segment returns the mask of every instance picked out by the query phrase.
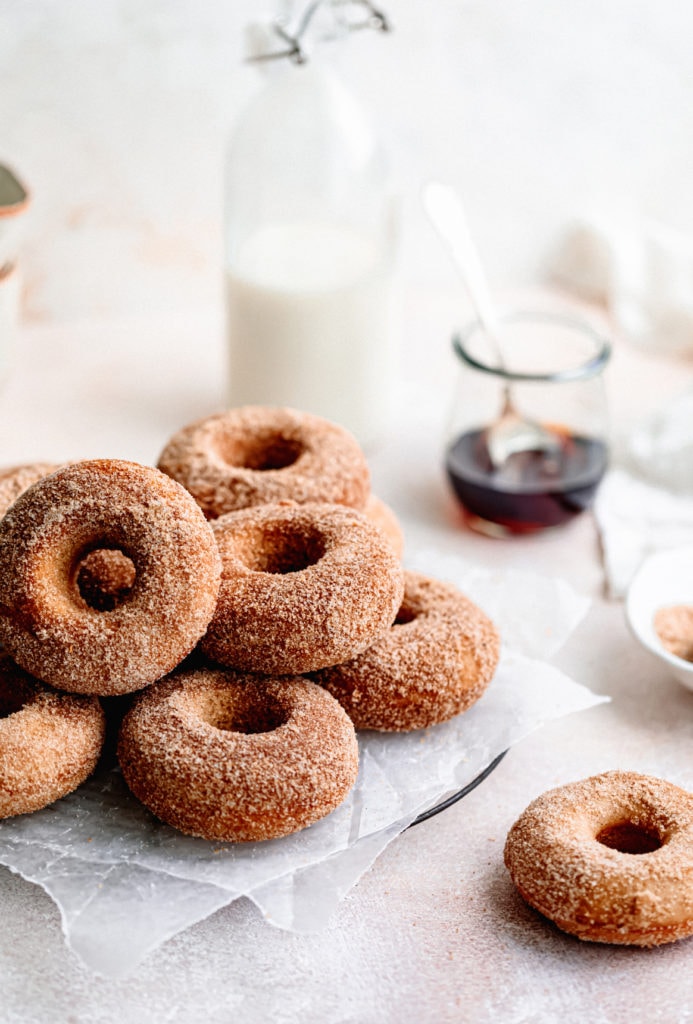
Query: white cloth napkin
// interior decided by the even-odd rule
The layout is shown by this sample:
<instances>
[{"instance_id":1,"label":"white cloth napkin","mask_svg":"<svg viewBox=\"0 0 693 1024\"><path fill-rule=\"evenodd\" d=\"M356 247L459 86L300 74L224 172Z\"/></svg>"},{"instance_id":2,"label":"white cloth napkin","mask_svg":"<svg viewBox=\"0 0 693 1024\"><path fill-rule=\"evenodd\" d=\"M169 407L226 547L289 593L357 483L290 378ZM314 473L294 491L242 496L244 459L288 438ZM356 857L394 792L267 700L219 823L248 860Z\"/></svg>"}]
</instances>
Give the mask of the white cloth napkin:
<instances>
[{"instance_id":1,"label":"white cloth napkin","mask_svg":"<svg viewBox=\"0 0 693 1024\"><path fill-rule=\"evenodd\" d=\"M593 213L573 222L564 232L550 258L550 272L555 281L584 298L605 305L621 333L633 343L662 355L693 356L693 237L653 220L638 217L617 207L606 213ZM614 469L602 484L594 508L601 537L608 588L611 596L622 597L644 557L663 548L693 541L693 391L687 391L615 444Z\"/></svg>"},{"instance_id":2,"label":"white cloth napkin","mask_svg":"<svg viewBox=\"0 0 693 1024\"><path fill-rule=\"evenodd\" d=\"M664 548L693 542L693 391L687 391L640 425L621 442L616 458L618 467L608 474L599 491L595 505L595 513L601 537L606 572L610 594L616 598L624 595L632 577L646 556Z\"/></svg>"},{"instance_id":3,"label":"white cloth napkin","mask_svg":"<svg viewBox=\"0 0 693 1024\"><path fill-rule=\"evenodd\" d=\"M657 349L661 353L693 353L693 236L656 221L620 212L591 214L577 220L565 230L550 259L550 274L557 282L586 299L605 304L620 329L634 342Z\"/></svg>"},{"instance_id":4,"label":"white cloth napkin","mask_svg":"<svg viewBox=\"0 0 693 1024\"><path fill-rule=\"evenodd\" d=\"M641 563L648 555L665 548L693 542L693 496L683 496L653 485L622 469L615 469L609 473L601 485L595 504L595 513L601 539L606 577L610 596L617 598L623 597L633 576Z\"/></svg>"}]
</instances>

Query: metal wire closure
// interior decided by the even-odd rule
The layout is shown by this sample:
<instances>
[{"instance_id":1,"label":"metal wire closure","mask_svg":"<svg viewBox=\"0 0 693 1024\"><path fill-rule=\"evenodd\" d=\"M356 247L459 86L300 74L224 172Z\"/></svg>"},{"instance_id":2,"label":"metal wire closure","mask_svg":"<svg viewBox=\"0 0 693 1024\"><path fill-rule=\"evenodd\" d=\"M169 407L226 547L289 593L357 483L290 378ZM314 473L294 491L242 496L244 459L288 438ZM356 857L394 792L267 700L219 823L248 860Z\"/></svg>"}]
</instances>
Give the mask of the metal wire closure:
<instances>
[{"instance_id":1,"label":"metal wire closure","mask_svg":"<svg viewBox=\"0 0 693 1024\"><path fill-rule=\"evenodd\" d=\"M315 37L322 41L331 40L352 32L368 29L373 29L383 32L391 32L391 24L386 14L369 0L311 0L292 25L284 20L276 20L271 23L271 28L282 45L281 49L253 55L247 58L249 62L264 62L287 58L297 64L305 64L309 58L308 39L316 21L316 16L320 10L327 12L328 22Z\"/></svg>"}]
</instances>

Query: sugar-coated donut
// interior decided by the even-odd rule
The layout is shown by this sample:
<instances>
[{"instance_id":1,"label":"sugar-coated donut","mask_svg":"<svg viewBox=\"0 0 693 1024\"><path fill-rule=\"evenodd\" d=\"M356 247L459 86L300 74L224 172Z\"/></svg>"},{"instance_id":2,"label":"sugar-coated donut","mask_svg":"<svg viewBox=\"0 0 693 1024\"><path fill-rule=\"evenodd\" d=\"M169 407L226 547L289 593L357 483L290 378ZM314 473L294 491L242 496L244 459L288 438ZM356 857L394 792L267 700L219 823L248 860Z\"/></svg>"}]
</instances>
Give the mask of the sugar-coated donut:
<instances>
[{"instance_id":1,"label":"sugar-coated donut","mask_svg":"<svg viewBox=\"0 0 693 1024\"><path fill-rule=\"evenodd\" d=\"M16 499L29 487L39 480L57 470L59 465L48 463L30 463L0 469L0 518L4 516Z\"/></svg>"},{"instance_id":2,"label":"sugar-coated donut","mask_svg":"<svg viewBox=\"0 0 693 1024\"><path fill-rule=\"evenodd\" d=\"M24 673L6 656L0 656L0 818L31 812L44 807L77 788L93 771L99 758L104 736L104 713L97 698L58 693Z\"/></svg>"},{"instance_id":3,"label":"sugar-coated donut","mask_svg":"<svg viewBox=\"0 0 693 1024\"><path fill-rule=\"evenodd\" d=\"M393 510L385 502L371 493L364 509L364 513L385 535L397 557L401 560L404 550L404 535L400 524Z\"/></svg>"},{"instance_id":4,"label":"sugar-coated donut","mask_svg":"<svg viewBox=\"0 0 693 1024\"><path fill-rule=\"evenodd\" d=\"M403 593L403 572L383 535L359 512L337 505L276 505L260 506L228 514L212 523L222 560L222 578L217 609L201 645L204 652L211 660L242 670L272 674L301 674L349 659L372 644L394 619Z\"/></svg>"},{"instance_id":5,"label":"sugar-coated donut","mask_svg":"<svg viewBox=\"0 0 693 1024\"><path fill-rule=\"evenodd\" d=\"M494 674L499 658L499 635L491 620L453 586L406 570L404 598L394 623L372 646L354 659L311 675L312 679L327 689L346 710L357 728L387 731L407 731L426 727L446 720L464 711L481 696Z\"/></svg>"},{"instance_id":6,"label":"sugar-coated donut","mask_svg":"<svg viewBox=\"0 0 693 1024\"><path fill-rule=\"evenodd\" d=\"M342 427L316 416L286 408L247 406L232 409L189 425L174 435L161 454L158 465L161 470L180 482L194 497L209 519L231 511L284 500L337 503L361 509L365 506L369 491L369 472L365 457L354 437Z\"/></svg>"},{"instance_id":7,"label":"sugar-coated donut","mask_svg":"<svg viewBox=\"0 0 693 1024\"><path fill-rule=\"evenodd\" d=\"M118 755L125 780L135 796L163 821L186 833L218 841L250 841L271 839L297 831L327 815L344 800L358 776L358 750L353 726L336 701L313 683L296 677L266 678L207 668L177 673L138 695L121 728Z\"/></svg>"},{"instance_id":8,"label":"sugar-coated donut","mask_svg":"<svg viewBox=\"0 0 693 1024\"><path fill-rule=\"evenodd\" d=\"M89 604L101 610L112 608L121 600L133 584L135 575L133 563L119 551L104 549L87 554L81 565L77 580L80 591ZM51 463L31 463L0 470L0 518L4 516L19 495L39 480L56 471L61 466Z\"/></svg>"},{"instance_id":9,"label":"sugar-coated donut","mask_svg":"<svg viewBox=\"0 0 693 1024\"><path fill-rule=\"evenodd\" d=\"M118 460L96 460L71 464L42 479L20 495L0 523L0 640L20 666L44 681L69 692L115 695L140 689L172 670L192 649L205 630L215 608L220 574L220 561L212 530L191 496L181 486L157 470ZM136 576L131 588L113 610L98 610L87 603L76 582L80 567L89 552L102 548L120 550L133 564Z\"/></svg>"},{"instance_id":10,"label":"sugar-coated donut","mask_svg":"<svg viewBox=\"0 0 693 1024\"><path fill-rule=\"evenodd\" d=\"M693 935L693 795L670 782L632 772L613 771L548 791L529 805L508 833L504 860L521 895L529 904L561 928L583 940L650 947Z\"/></svg>"}]
</instances>

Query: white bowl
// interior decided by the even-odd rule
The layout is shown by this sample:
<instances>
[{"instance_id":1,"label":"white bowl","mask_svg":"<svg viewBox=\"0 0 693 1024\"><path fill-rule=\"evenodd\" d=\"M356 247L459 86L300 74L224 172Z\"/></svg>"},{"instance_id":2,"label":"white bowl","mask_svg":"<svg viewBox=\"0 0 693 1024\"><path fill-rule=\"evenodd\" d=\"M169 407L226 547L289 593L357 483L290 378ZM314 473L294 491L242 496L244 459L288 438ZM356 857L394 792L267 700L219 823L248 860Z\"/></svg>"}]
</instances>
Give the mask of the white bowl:
<instances>
[{"instance_id":1,"label":"white bowl","mask_svg":"<svg viewBox=\"0 0 693 1024\"><path fill-rule=\"evenodd\" d=\"M638 570L628 590L625 609L628 623L634 635L643 646L669 667L676 679L689 689L693 690L693 664L671 653L664 648L654 628L654 617L657 610L663 607L681 605L693 605L693 544L665 550L648 557Z\"/></svg>"}]
</instances>

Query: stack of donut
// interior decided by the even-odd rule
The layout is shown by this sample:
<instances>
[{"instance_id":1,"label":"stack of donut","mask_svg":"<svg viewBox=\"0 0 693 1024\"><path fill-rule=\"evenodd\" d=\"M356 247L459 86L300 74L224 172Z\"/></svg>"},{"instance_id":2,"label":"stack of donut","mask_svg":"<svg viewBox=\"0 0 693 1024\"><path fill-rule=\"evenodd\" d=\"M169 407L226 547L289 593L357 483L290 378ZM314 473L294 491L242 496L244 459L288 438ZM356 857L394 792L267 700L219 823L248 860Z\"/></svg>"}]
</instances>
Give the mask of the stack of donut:
<instances>
[{"instance_id":1,"label":"stack of donut","mask_svg":"<svg viewBox=\"0 0 693 1024\"><path fill-rule=\"evenodd\" d=\"M392 511L370 494L367 462L353 437L328 421L286 409L247 407L205 419L178 432L163 450L157 469L115 459L19 467L0 474L0 636L6 654L0 662L0 817L37 809L71 791L94 770L102 746L107 699L137 693L119 728L118 758L129 789L158 817L186 833L220 841L255 841L282 836L309 825L339 806L355 782L359 765L355 729L408 730L429 726L462 712L481 695L493 675L499 654L498 632L484 614L453 587L401 569L402 533Z\"/></svg>"}]
</instances>

